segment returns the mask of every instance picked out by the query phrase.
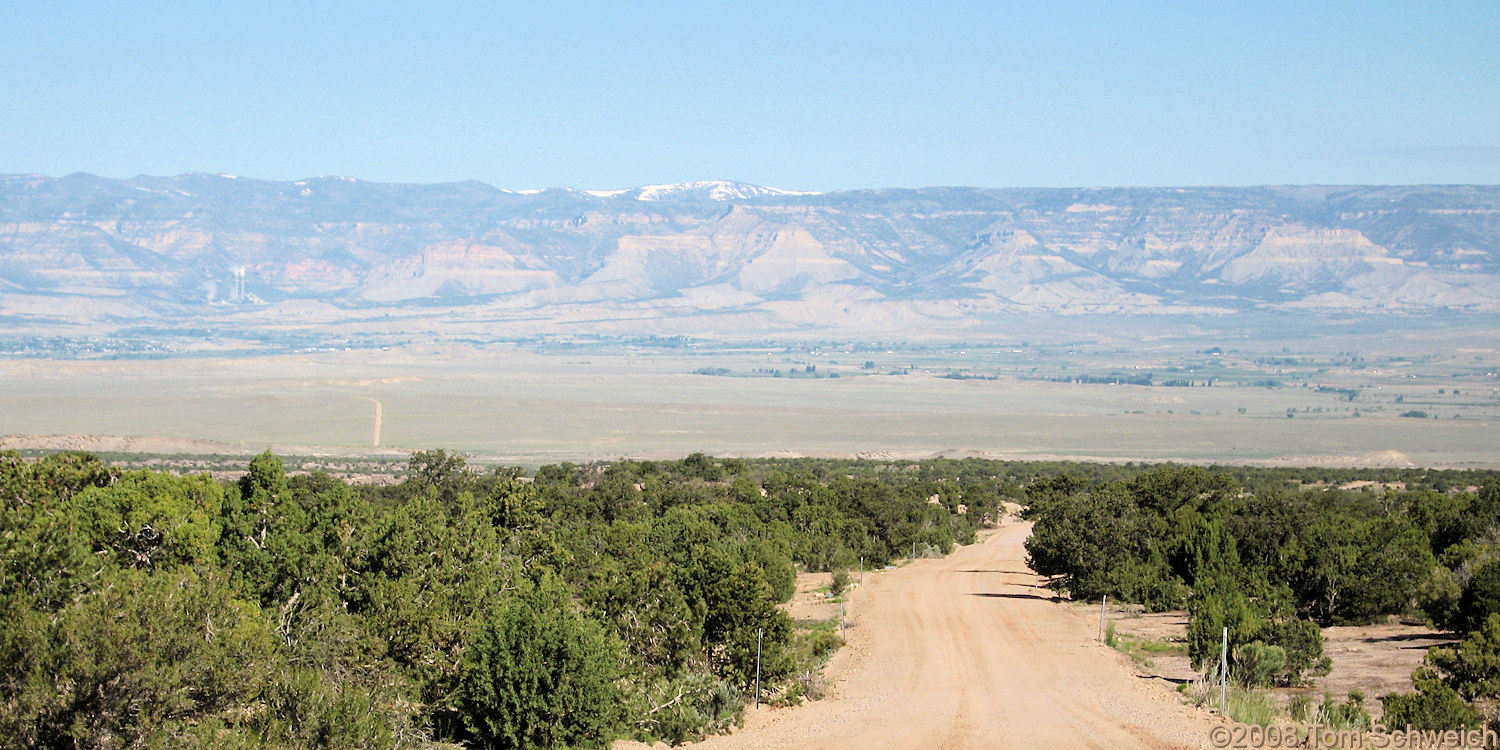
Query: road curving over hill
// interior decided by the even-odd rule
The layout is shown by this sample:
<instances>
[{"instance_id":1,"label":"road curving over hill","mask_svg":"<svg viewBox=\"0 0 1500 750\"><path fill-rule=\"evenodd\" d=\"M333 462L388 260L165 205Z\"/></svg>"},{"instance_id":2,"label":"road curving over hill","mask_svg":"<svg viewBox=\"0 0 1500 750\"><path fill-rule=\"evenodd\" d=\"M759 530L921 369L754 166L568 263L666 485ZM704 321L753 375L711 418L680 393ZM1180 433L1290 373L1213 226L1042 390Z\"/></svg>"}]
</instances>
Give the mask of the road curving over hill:
<instances>
[{"instance_id":1,"label":"road curving over hill","mask_svg":"<svg viewBox=\"0 0 1500 750\"><path fill-rule=\"evenodd\" d=\"M1177 695L1156 682L1133 676L1125 657L1096 642L1097 618L1055 601L1024 562L1029 523L1013 523L944 559L925 560L870 576L852 595L849 644L837 654L826 672L835 685L831 697L798 708L749 710L745 728L693 746L705 750L749 748L905 749L952 748L1209 748L1209 731L1218 721L1208 713L1182 705Z\"/></svg>"}]
</instances>

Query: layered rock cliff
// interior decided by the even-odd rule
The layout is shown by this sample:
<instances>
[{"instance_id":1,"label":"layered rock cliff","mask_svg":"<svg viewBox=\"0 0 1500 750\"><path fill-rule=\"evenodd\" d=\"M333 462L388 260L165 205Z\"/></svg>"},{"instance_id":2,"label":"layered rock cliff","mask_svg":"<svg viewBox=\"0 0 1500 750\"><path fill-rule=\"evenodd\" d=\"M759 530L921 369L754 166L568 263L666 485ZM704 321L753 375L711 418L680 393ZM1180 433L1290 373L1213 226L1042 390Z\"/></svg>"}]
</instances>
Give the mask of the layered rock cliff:
<instances>
[{"instance_id":1,"label":"layered rock cliff","mask_svg":"<svg viewBox=\"0 0 1500 750\"><path fill-rule=\"evenodd\" d=\"M506 191L481 184L389 185L336 177L283 182L194 174L117 180L84 175L0 177L0 316L13 331L41 321L110 324L264 318L271 309L329 322L369 318L380 311L442 307L525 330L517 321L611 321L610 332L663 330L661 321L695 320L685 332L751 334L810 328L899 334L936 327L982 331L986 316L1005 313L1232 314L1245 309L1500 313L1500 186L1194 188L1190 189L924 189L795 194L736 183L706 182L618 191Z\"/></svg>"}]
</instances>

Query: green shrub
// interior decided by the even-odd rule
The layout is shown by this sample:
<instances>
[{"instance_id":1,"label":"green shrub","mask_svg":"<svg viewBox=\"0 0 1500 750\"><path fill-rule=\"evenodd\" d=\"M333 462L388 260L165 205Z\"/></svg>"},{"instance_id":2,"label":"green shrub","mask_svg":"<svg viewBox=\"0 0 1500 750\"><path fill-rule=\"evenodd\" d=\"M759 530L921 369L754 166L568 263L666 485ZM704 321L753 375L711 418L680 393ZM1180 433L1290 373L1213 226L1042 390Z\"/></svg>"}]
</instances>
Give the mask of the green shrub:
<instances>
[{"instance_id":1,"label":"green shrub","mask_svg":"<svg viewBox=\"0 0 1500 750\"><path fill-rule=\"evenodd\" d=\"M1431 670L1423 669L1413 674L1417 692L1386 695L1381 698L1384 709L1383 724L1391 729L1444 730L1478 727L1483 724L1483 718L1479 712L1464 702L1459 694L1439 680Z\"/></svg>"},{"instance_id":2,"label":"green shrub","mask_svg":"<svg viewBox=\"0 0 1500 750\"><path fill-rule=\"evenodd\" d=\"M643 717L635 723L645 739L659 739L674 746L689 742L700 741L710 735L728 732L736 722L743 707L743 695L731 685L708 673L692 672L674 680L658 684L646 697L647 706L640 711Z\"/></svg>"},{"instance_id":3,"label":"green shrub","mask_svg":"<svg viewBox=\"0 0 1500 750\"><path fill-rule=\"evenodd\" d=\"M1307 675L1327 674L1332 662L1324 655L1322 632L1314 622L1289 618L1285 605L1275 604L1275 589L1254 598L1249 597L1231 577L1218 575L1198 579L1199 591L1190 603L1189 614L1188 649L1193 666L1199 670L1217 666L1224 627L1228 626L1232 674L1238 674L1246 668L1239 661L1245 646L1258 641L1265 647L1280 649L1280 664L1269 672L1263 663L1254 664L1251 684L1299 685ZM1260 662L1272 657L1272 652L1253 650L1248 654ZM1278 617L1271 614L1278 610L1283 613Z\"/></svg>"},{"instance_id":4,"label":"green shrub","mask_svg":"<svg viewBox=\"0 0 1500 750\"><path fill-rule=\"evenodd\" d=\"M1273 723L1278 719L1279 713L1270 695L1262 691L1238 687L1229 690L1227 712L1231 720L1241 724L1263 726Z\"/></svg>"},{"instance_id":5,"label":"green shrub","mask_svg":"<svg viewBox=\"0 0 1500 750\"><path fill-rule=\"evenodd\" d=\"M1445 675L1444 682L1467 700L1500 696L1500 614L1491 614L1480 628L1470 633L1459 643L1453 646L1432 648L1427 654L1426 661Z\"/></svg>"},{"instance_id":6,"label":"green shrub","mask_svg":"<svg viewBox=\"0 0 1500 750\"><path fill-rule=\"evenodd\" d=\"M1093 600L1113 592L1109 579L1112 571L1127 565L1141 538L1137 520L1140 514L1128 492L1122 486L1112 485L1090 494L1058 494L1038 503L1040 509L1031 514L1036 520L1031 534L1025 542L1029 566L1039 574L1054 577L1052 584L1056 588L1068 590L1075 599ZM1124 574L1133 578L1139 577L1132 571Z\"/></svg>"},{"instance_id":7,"label":"green shrub","mask_svg":"<svg viewBox=\"0 0 1500 750\"><path fill-rule=\"evenodd\" d=\"M1367 731L1372 728L1372 719L1368 711L1364 706L1364 692L1357 690L1350 690L1348 699L1342 703L1335 702L1331 694L1325 691L1324 700L1318 715L1318 723L1327 728L1336 731L1356 730Z\"/></svg>"},{"instance_id":8,"label":"green shrub","mask_svg":"<svg viewBox=\"0 0 1500 750\"><path fill-rule=\"evenodd\" d=\"M1434 566L1418 592L1417 605L1430 624L1437 629L1450 630L1459 626L1459 604L1463 590L1454 571L1464 563L1460 558L1449 565L1449 552L1467 552L1473 549L1472 544L1466 541L1445 552L1439 565Z\"/></svg>"},{"instance_id":9,"label":"green shrub","mask_svg":"<svg viewBox=\"0 0 1500 750\"><path fill-rule=\"evenodd\" d=\"M817 629L799 637L804 652L809 657L807 661L821 661L844 644L844 640L832 629Z\"/></svg>"},{"instance_id":10,"label":"green shrub","mask_svg":"<svg viewBox=\"0 0 1500 750\"><path fill-rule=\"evenodd\" d=\"M1492 560L1480 566L1474 573L1460 598L1458 609L1457 625L1462 631L1467 632L1479 629L1491 615L1500 613L1500 560Z\"/></svg>"},{"instance_id":11,"label":"green shrub","mask_svg":"<svg viewBox=\"0 0 1500 750\"><path fill-rule=\"evenodd\" d=\"M1170 571L1164 562L1131 559L1104 572L1098 583L1091 585L1102 593L1108 593L1116 600L1143 604L1148 612L1161 612L1180 608L1187 599L1188 589L1181 579Z\"/></svg>"},{"instance_id":12,"label":"green shrub","mask_svg":"<svg viewBox=\"0 0 1500 750\"><path fill-rule=\"evenodd\" d=\"M415 729L408 715L415 707L415 703L384 691L382 686L369 685L350 680L335 680L311 670L298 669L281 675L267 686L265 697L267 712L257 720L261 727L258 733L271 747L309 747L355 750L397 746L395 731L400 728L410 733ZM396 704L408 708L399 711Z\"/></svg>"},{"instance_id":13,"label":"green shrub","mask_svg":"<svg viewBox=\"0 0 1500 750\"><path fill-rule=\"evenodd\" d=\"M1285 649L1279 646L1266 645L1259 640L1235 648L1234 661L1237 669L1234 675L1239 682L1248 687L1269 686L1282 671L1287 661Z\"/></svg>"},{"instance_id":14,"label":"green shrub","mask_svg":"<svg viewBox=\"0 0 1500 750\"><path fill-rule=\"evenodd\" d=\"M848 588L850 583L849 575L846 570L840 569L833 572L830 584L830 594L835 597L842 595Z\"/></svg>"},{"instance_id":15,"label":"green shrub","mask_svg":"<svg viewBox=\"0 0 1500 750\"><path fill-rule=\"evenodd\" d=\"M268 623L255 603L237 599L221 573L200 576L192 570L150 573L130 569L108 572L95 581L96 588L53 617L28 617L14 624L29 627L31 632L12 631L10 620L0 629L15 661L0 666L6 679L5 700L0 703L0 734L22 747L130 747L154 733L168 733L211 716L248 711L257 701L274 656L275 638Z\"/></svg>"},{"instance_id":16,"label":"green shrub","mask_svg":"<svg viewBox=\"0 0 1500 750\"><path fill-rule=\"evenodd\" d=\"M1331 669L1331 659L1324 654L1324 642L1322 632L1316 623L1307 620L1291 619L1269 623L1261 632L1262 639L1269 645L1278 646L1284 650L1285 660L1284 667L1271 679L1276 684L1292 686L1303 684L1308 676L1326 676Z\"/></svg>"},{"instance_id":17,"label":"green shrub","mask_svg":"<svg viewBox=\"0 0 1500 750\"><path fill-rule=\"evenodd\" d=\"M1201 670L1217 666L1221 651L1224 627L1229 629L1228 640L1231 647L1254 640L1261 627L1261 620L1251 602L1239 588L1236 582L1226 576L1215 576L1211 578L1199 578L1197 591L1189 606L1188 652L1193 668Z\"/></svg>"},{"instance_id":18,"label":"green shrub","mask_svg":"<svg viewBox=\"0 0 1500 750\"><path fill-rule=\"evenodd\" d=\"M1295 694L1288 699L1287 713L1293 721L1306 724L1313 719L1313 707L1311 697L1304 694Z\"/></svg>"},{"instance_id":19,"label":"green shrub","mask_svg":"<svg viewBox=\"0 0 1500 750\"><path fill-rule=\"evenodd\" d=\"M464 724L479 747L524 750L565 746L587 748L603 747L614 735L623 719L621 693L616 684L623 658L619 645L607 636L603 628L574 610L561 584L549 577L533 589L502 604L474 634L466 652L458 690L458 706Z\"/></svg>"}]
</instances>

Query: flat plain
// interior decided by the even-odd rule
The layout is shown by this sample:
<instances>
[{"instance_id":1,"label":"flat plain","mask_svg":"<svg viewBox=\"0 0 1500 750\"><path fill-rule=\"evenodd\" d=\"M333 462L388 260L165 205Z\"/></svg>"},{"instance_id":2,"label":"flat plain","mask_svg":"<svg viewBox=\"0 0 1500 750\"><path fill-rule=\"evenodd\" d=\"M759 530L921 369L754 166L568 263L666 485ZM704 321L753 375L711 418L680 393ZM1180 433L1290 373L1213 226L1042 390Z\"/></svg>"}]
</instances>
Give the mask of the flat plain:
<instances>
[{"instance_id":1,"label":"flat plain","mask_svg":"<svg viewBox=\"0 0 1500 750\"><path fill-rule=\"evenodd\" d=\"M1206 341L988 346L817 345L590 342L410 346L277 354L199 355L152 359L15 358L0 360L0 433L11 447L90 447L104 438L127 438L136 452L294 451L355 455L441 447L470 453L476 460L534 465L566 460L679 457L695 450L726 456L795 456L966 457L1314 465L1500 468L1500 360L1491 342L1436 336L1424 342L1393 341L1392 352L1342 350L1335 343L1302 350L1273 341L1234 347L1208 346Z\"/></svg>"}]
</instances>

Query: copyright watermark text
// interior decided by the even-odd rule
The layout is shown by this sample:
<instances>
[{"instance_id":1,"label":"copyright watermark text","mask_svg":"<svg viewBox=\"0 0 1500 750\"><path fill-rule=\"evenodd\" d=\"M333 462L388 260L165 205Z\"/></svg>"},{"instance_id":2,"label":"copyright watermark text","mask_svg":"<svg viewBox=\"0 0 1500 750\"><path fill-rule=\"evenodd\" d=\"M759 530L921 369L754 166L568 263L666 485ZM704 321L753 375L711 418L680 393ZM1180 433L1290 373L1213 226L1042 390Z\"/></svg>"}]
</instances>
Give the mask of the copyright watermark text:
<instances>
[{"instance_id":1,"label":"copyright watermark text","mask_svg":"<svg viewBox=\"0 0 1500 750\"><path fill-rule=\"evenodd\" d=\"M1377 724L1368 732L1356 730L1336 730L1320 725L1270 725L1264 726L1233 724L1214 727L1209 733L1210 744L1215 748L1324 748L1332 750L1375 748L1427 749L1432 748L1500 748L1500 737L1494 730L1441 730L1391 729Z\"/></svg>"}]
</instances>

